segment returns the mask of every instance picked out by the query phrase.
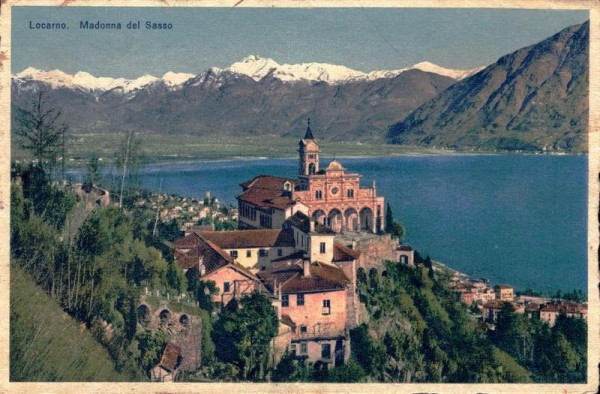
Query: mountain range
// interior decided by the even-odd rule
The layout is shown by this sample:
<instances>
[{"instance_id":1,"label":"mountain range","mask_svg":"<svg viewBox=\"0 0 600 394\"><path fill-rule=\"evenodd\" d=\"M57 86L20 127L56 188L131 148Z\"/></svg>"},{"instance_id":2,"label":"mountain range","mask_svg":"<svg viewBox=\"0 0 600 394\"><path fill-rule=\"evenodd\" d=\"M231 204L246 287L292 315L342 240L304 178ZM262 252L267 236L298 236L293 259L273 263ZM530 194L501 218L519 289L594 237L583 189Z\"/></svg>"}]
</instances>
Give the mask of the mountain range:
<instances>
[{"instance_id":1,"label":"mountain range","mask_svg":"<svg viewBox=\"0 0 600 394\"><path fill-rule=\"evenodd\" d=\"M233 136L241 134L266 135L297 135L305 127L306 119L310 116L319 138L339 140L383 140L388 126L454 83L478 70L458 70L446 69L425 61L407 69L377 71L366 73L338 65L320 63L288 64L281 65L269 58L252 55L224 69L214 67L199 74L167 73L161 78L147 75L131 80L120 78L98 78L84 72L70 75L59 70L46 71L29 68L13 76L12 91L13 105L25 108L30 106L36 92L43 87L55 105L61 109L70 130L79 133L119 132L122 128L148 133L211 135L216 133Z\"/></svg>"},{"instance_id":2,"label":"mountain range","mask_svg":"<svg viewBox=\"0 0 600 394\"><path fill-rule=\"evenodd\" d=\"M505 56L478 73L455 84L411 113L407 118L391 126L388 132L389 142L411 145L443 147L455 149L497 150L539 152L583 152L587 150L587 143L589 80L589 22L580 25L572 26L537 44L523 48Z\"/></svg>"},{"instance_id":3,"label":"mountain range","mask_svg":"<svg viewBox=\"0 0 600 394\"><path fill-rule=\"evenodd\" d=\"M491 65L468 70L450 70L425 62L404 69L363 72L339 65L321 63L279 64L271 58L252 55L225 68L213 67L198 74L168 72L161 77L147 75L134 79L96 77L84 71L71 75L58 70L46 71L28 68L12 77L12 108L29 108L38 90L45 89L54 105L62 110L64 119L73 133L119 133L125 130L181 136L189 135L234 137L242 135L301 136L309 116L317 139L340 141L384 142L465 150L485 150L582 152L587 150L589 23L570 27L539 43L504 56Z\"/></svg>"}]
</instances>

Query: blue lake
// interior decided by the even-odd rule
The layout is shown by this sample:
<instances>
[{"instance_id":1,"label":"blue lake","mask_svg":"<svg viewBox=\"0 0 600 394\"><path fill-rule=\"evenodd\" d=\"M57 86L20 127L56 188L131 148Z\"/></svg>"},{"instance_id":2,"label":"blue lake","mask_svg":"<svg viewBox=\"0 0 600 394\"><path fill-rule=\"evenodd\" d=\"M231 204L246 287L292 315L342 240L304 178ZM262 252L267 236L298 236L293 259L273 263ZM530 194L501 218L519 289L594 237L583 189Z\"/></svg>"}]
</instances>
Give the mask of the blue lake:
<instances>
[{"instance_id":1,"label":"blue lake","mask_svg":"<svg viewBox=\"0 0 600 394\"><path fill-rule=\"evenodd\" d=\"M454 156L415 156L339 159L349 171L361 173L363 187L376 181L379 194L385 197L395 215L407 228L405 243L412 245L422 254L468 274L489 279L493 284L508 283L520 289L530 288L545 291L581 289L587 291L587 183L588 169L587 156L479 155ZM297 172L297 158L165 164L145 167L140 176L145 187L157 191L162 178L162 191L202 199L206 190L221 201L234 204L242 182L260 174L295 177ZM322 159L322 167L332 159Z\"/></svg>"}]
</instances>

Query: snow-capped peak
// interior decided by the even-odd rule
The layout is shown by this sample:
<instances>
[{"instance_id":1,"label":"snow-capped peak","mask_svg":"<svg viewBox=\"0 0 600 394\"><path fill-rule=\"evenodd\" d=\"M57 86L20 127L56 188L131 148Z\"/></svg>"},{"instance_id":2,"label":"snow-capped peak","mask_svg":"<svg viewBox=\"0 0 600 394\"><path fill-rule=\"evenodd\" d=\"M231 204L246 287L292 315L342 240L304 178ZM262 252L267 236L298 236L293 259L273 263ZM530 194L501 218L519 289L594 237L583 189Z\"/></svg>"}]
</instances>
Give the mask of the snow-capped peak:
<instances>
[{"instance_id":1,"label":"snow-capped peak","mask_svg":"<svg viewBox=\"0 0 600 394\"><path fill-rule=\"evenodd\" d=\"M44 72L45 71L32 67L28 67L21 72L17 74L16 73L16 77L21 78L25 78L34 77L39 74Z\"/></svg>"},{"instance_id":2,"label":"snow-capped peak","mask_svg":"<svg viewBox=\"0 0 600 394\"><path fill-rule=\"evenodd\" d=\"M417 64L412 67L412 69L418 69L425 72L429 72L449 77L454 79L459 80L463 79L481 70L484 67L477 67L472 69L464 70L450 69L439 66L430 62L425 61Z\"/></svg>"},{"instance_id":3,"label":"snow-capped peak","mask_svg":"<svg viewBox=\"0 0 600 394\"><path fill-rule=\"evenodd\" d=\"M238 62L232 64L226 70L231 72L248 76L258 82L270 73L275 78L285 82L302 81L323 81L332 84L355 81L368 81L383 78L392 78L412 69L418 69L425 72L431 72L458 80L462 79L482 69L478 68L469 70L457 70L444 68L429 62L422 62L408 68L393 70L378 70L367 73L349 68L345 66L323 63L280 64L272 59L255 55L251 55Z\"/></svg>"},{"instance_id":4,"label":"snow-capped peak","mask_svg":"<svg viewBox=\"0 0 600 394\"><path fill-rule=\"evenodd\" d=\"M168 89L173 90L180 88L189 80L196 78L195 85L206 79L217 80L221 78L222 72L226 71L235 74L247 76L258 82L268 76L284 82L297 82L301 81L318 82L325 82L329 84L336 84L360 81L370 81L382 78L393 78L411 69L416 69L449 77L458 80L465 78L482 69L482 67L468 70L457 70L444 68L429 62L422 62L408 68L393 70L379 70L366 73L340 65L316 62L296 64L280 64L269 58L256 55L250 55L224 69L213 67L207 71L196 76L190 73L178 73L170 71L166 73L160 78L149 75L145 75L135 79L103 77L97 77L87 72L80 71L73 75L68 74L60 70L45 71L31 67L25 69L12 77L16 82L35 81L43 82L54 88L62 88L79 89L90 93L96 96L106 91L116 89L125 93L133 92L155 83L162 82Z\"/></svg>"},{"instance_id":5,"label":"snow-capped peak","mask_svg":"<svg viewBox=\"0 0 600 394\"><path fill-rule=\"evenodd\" d=\"M181 85L187 81L195 76L194 74L186 73L177 73L169 71L162 76L161 80L168 86L174 86Z\"/></svg>"},{"instance_id":6,"label":"snow-capped peak","mask_svg":"<svg viewBox=\"0 0 600 394\"><path fill-rule=\"evenodd\" d=\"M239 74L246 75L257 81L262 79L272 70L279 69L280 65L272 59L255 55L250 55L238 62L232 64L225 70Z\"/></svg>"},{"instance_id":7,"label":"snow-capped peak","mask_svg":"<svg viewBox=\"0 0 600 394\"><path fill-rule=\"evenodd\" d=\"M194 74L169 72L165 73L162 78L158 78L151 75L146 75L133 79L102 77L96 77L88 72L80 71L72 75L63 72L58 70L45 71L30 67L14 75L14 79L22 81L36 81L43 82L49 85L53 88L61 88L80 89L92 93L100 93L114 89L119 89L126 93L134 91L156 82L161 81L169 88L176 88L195 76Z\"/></svg>"}]
</instances>

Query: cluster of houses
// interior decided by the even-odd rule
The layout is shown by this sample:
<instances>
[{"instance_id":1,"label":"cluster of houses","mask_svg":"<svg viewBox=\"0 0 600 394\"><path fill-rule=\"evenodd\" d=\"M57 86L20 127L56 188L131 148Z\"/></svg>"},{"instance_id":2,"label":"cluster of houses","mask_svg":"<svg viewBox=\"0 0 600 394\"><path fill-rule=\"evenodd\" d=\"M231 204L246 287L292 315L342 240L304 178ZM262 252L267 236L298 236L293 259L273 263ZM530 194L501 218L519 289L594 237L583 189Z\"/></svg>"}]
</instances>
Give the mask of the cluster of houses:
<instances>
[{"instance_id":1,"label":"cluster of houses","mask_svg":"<svg viewBox=\"0 0 600 394\"><path fill-rule=\"evenodd\" d=\"M156 194L147 199L141 199L137 201L137 205L146 209L158 212L158 217L164 224L175 220L179 225L181 231L188 231L201 223L206 222L214 223L228 220L235 221L238 219L238 212L237 208L231 207L225 207L220 203L216 197L211 198L210 192L206 192L204 200L199 200L195 198L188 198L164 193Z\"/></svg>"},{"instance_id":2,"label":"cluster of houses","mask_svg":"<svg viewBox=\"0 0 600 394\"><path fill-rule=\"evenodd\" d=\"M216 290L211 299L218 306L224 306L232 300L257 291L270 299L279 320L278 333L272 344L272 360L274 364L287 351L311 364L342 365L350 356L349 330L360 323L356 283L357 270L378 267L383 260L396 261L400 264L414 265L414 251L410 246L400 245L388 235L381 235L384 225L384 198L377 195L375 183L368 187L361 187L359 174L349 172L335 159L324 169L320 168L319 149L309 124L305 136L299 143L299 170L297 179L261 175L241 184L241 193L237 196L238 208L229 210L229 214L238 219L239 231L215 231L209 226L196 226L204 217L219 220L220 213L218 202L210 204L193 199L162 195L155 201L143 201L151 209L156 209L162 221L181 220L186 235L173 243L175 261L183 271L192 271L200 280L214 282ZM451 283L462 302L470 306L476 305L482 312L482 320L493 330L499 311L509 302L517 312L535 315L552 326L560 313L587 319L587 305L526 296L515 297L513 287L506 285L492 286L457 272ZM173 374L179 361L175 362L182 353L181 347L172 346L167 349L153 373L160 379Z\"/></svg>"},{"instance_id":3,"label":"cluster of houses","mask_svg":"<svg viewBox=\"0 0 600 394\"><path fill-rule=\"evenodd\" d=\"M278 335L274 341L274 359L279 358L286 349L314 363L318 362L334 365L342 363L348 358L347 339L348 329L356 325L358 317L358 303L355 290L357 252L338 241L335 232L313 220L300 211L285 222L282 229L253 229L233 231L208 231L192 232L175 242L175 259L183 270L194 270L201 280L214 282L218 292L212 296L216 305L224 305L233 299L257 291L266 295L271 299L280 323Z\"/></svg>"},{"instance_id":4,"label":"cluster of houses","mask_svg":"<svg viewBox=\"0 0 600 394\"><path fill-rule=\"evenodd\" d=\"M560 300L553 300L549 298L523 295L515 296L513 287L508 285L497 285L493 288L483 281L472 280L455 274L451 283L461 302L469 306L476 305L482 312L482 320L492 329L497 320L498 314L505 304L509 303L517 313L522 313L530 317L536 317L553 327L559 314L587 320L587 304Z\"/></svg>"},{"instance_id":5,"label":"cluster of houses","mask_svg":"<svg viewBox=\"0 0 600 394\"><path fill-rule=\"evenodd\" d=\"M273 339L273 363L286 351L313 364L319 363L331 366L343 364L350 357L348 331L359 323L358 300L356 290L356 273L359 266L366 268L383 260L394 260L407 264L414 264L414 251L409 247L399 245L387 235L380 235L384 227L384 198L377 195L374 182L370 187L361 187L359 174L347 172L339 162L334 160L323 170L319 164L319 149L309 125L304 138L300 140L298 149L300 161L298 179L261 175L241 184L242 190L238 197L239 231L213 231L209 229L189 228L184 237L174 241L175 262L185 271L193 270L200 280L215 282L217 291L212 300L218 305L225 305L233 299L257 291L270 298L279 319L278 335Z\"/></svg>"}]
</instances>

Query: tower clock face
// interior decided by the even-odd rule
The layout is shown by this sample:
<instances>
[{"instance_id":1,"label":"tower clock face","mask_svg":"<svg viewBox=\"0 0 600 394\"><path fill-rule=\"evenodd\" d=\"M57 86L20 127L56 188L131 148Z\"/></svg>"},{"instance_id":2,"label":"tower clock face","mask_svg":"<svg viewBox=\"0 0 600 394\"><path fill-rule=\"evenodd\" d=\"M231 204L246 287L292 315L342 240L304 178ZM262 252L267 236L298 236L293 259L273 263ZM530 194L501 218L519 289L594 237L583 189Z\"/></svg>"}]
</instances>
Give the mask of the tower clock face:
<instances>
[{"instance_id":1,"label":"tower clock face","mask_svg":"<svg viewBox=\"0 0 600 394\"><path fill-rule=\"evenodd\" d=\"M331 190L332 195L336 195L339 191L338 187L333 187Z\"/></svg>"}]
</instances>

